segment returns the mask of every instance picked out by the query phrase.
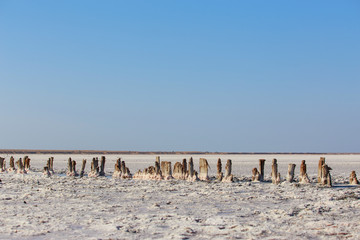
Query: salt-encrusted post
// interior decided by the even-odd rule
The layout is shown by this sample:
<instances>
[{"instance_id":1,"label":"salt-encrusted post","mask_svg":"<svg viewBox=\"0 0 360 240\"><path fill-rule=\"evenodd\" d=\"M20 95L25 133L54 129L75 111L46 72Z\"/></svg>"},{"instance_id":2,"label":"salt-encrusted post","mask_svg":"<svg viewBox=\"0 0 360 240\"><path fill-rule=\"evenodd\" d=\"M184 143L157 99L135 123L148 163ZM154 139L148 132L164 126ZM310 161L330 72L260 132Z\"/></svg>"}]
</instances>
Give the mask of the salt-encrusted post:
<instances>
[{"instance_id":1,"label":"salt-encrusted post","mask_svg":"<svg viewBox=\"0 0 360 240\"><path fill-rule=\"evenodd\" d=\"M183 180L187 179L187 162L186 158L184 158L182 164L182 176L183 174L182 179L185 179Z\"/></svg>"},{"instance_id":2,"label":"salt-encrusted post","mask_svg":"<svg viewBox=\"0 0 360 240\"><path fill-rule=\"evenodd\" d=\"M14 158L12 155L10 158L10 162L9 166L10 164L8 171L13 172L17 171L16 170L15 165Z\"/></svg>"},{"instance_id":3,"label":"salt-encrusted post","mask_svg":"<svg viewBox=\"0 0 360 240\"><path fill-rule=\"evenodd\" d=\"M294 181L294 173L296 165L297 164L289 164L288 167L287 181L291 183Z\"/></svg>"},{"instance_id":4,"label":"salt-encrusted post","mask_svg":"<svg viewBox=\"0 0 360 240\"><path fill-rule=\"evenodd\" d=\"M307 174L307 170L305 160L302 160L300 167L300 171L299 182L303 184L310 183L310 180Z\"/></svg>"},{"instance_id":5,"label":"salt-encrusted post","mask_svg":"<svg viewBox=\"0 0 360 240\"><path fill-rule=\"evenodd\" d=\"M101 159L100 171L99 176L105 176L105 156L102 156Z\"/></svg>"},{"instance_id":6,"label":"salt-encrusted post","mask_svg":"<svg viewBox=\"0 0 360 240\"><path fill-rule=\"evenodd\" d=\"M318 165L318 183L321 183L322 177L322 167L325 163L325 157L320 157L320 159Z\"/></svg>"},{"instance_id":7,"label":"salt-encrusted post","mask_svg":"<svg viewBox=\"0 0 360 240\"><path fill-rule=\"evenodd\" d=\"M49 170L51 174L54 174L54 157L50 157L50 159L49 164L50 162L49 166Z\"/></svg>"},{"instance_id":8,"label":"salt-encrusted post","mask_svg":"<svg viewBox=\"0 0 360 240\"><path fill-rule=\"evenodd\" d=\"M73 174L72 172L73 176L78 176L78 174L76 170L76 162L74 159L72 162L72 168Z\"/></svg>"},{"instance_id":9,"label":"salt-encrusted post","mask_svg":"<svg viewBox=\"0 0 360 240\"><path fill-rule=\"evenodd\" d=\"M258 168L253 168L252 173L252 181L257 182L261 181L260 180L260 174L257 169Z\"/></svg>"},{"instance_id":10,"label":"salt-encrusted post","mask_svg":"<svg viewBox=\"0 0 360 240\"><path fill-rule=\"evenodd\" d=\"M233 175L231 174L232 170L232 161L229 159L228 158L225 168L225 175L223 180L221 181L228 182L233 182Z\"/></svg>"},{"instance_id":11,"label":"salt-encrusted post","mask_svg":"<svg viewBox=\"0 0 360 240\"><path fill-rule=\"evenodd\" d=\"M121 158L118 158L114 166L114 169L113 178L120 178L121 176Z\"/></svg>"},{"instance_id":12,"label":"salt-encrusted post","mask_svg":"<svg viewBox=\"0 0 360 240\"><path fill-rule=\"evenodd\" d=\"M196 170L195 172L194 169L193 159L194 158L190 157L188 165L188 175L187 173L188 177L187 180L190 181L195 181L199 180L197 174Z\"/></svg>"},{"instance_id":13,"label":"salt-encrusted post","mask_svg":"<svg viewBox=\"0 0 360 240\"><path fill-rule=\"evenodd\" d=\"M199 179L204 181L208 181L209 180L208 171L209 165L206 159L204 158L200 158L199 163Z\"/></svg>"},{"instance_id":14,"label":"salt-encrusted post","mask_svg":"<svg viewBox=\"0 0 360 240\"><path fill-rule=\"evenodd\" d=\"M157 176L161 176L160 162L156 161L155 162L155 172Z\"/></svg>"},{"instance_id":15,"label":"salt-encrusted post","mask_svg":"<svg viewBox=\"0 0 360 240\"><path fill-rule=\"evenodd\" d=\"M279 184L281 180L280 177L280 173L278 173L278 168L277 159L274 158L272 162L272 174L271 172L272 182L274 184Z\"/></svg>"},{"instance_id":16,"label":"salt-encrusted post","mask_svg":"<svg viewBox=\"0 0 360 240\"><path fill-rule=\"evenodd\" d=\"M68 160L68 168L67 175L69 175L70 176L73 171L73 166L71 156Z\"/></svg>"},{"instance_id":17,"label":"salt-encrusted post","mask_svg":"<svg viewBox=\"0 0 360 240\"><path fill-rule=\"evenodd\" d=\"M86 159L83 159L82 164L80 175L80 177L83 177L85 172L86 163Z\"/></svg>"},{"instance_id":18,"label":"salt-encrusted post","mask_svg":"<svg viewBox=\"0 0 360 240\"><path fill-rule=\"evenodd\" d=\"M191 179L194 175L194 170L193 159L194 158L190 157L189 162L189 171L188 169L189 173L190 174L188 174Z\"/></svg>"},{"instance_id":19,"label":"salt-encrusted post","mask_svg":"<svg viewBox=\"0 0 360 240\"><path fill-rule=\"evenodd\" d=\"M91 170L89 174L87 175L90 177L95 177L99 176L99 169L98 162L98 158L93 158L91 164Z\"/></svg>"},{"instance_id":20,"label":"salt-encrusted post","mask_svg":"<svg viewBox=\"0 0 360 240\"><path fill-rule=\"evenodd\" d=\"M48 165L47 167L46 165L43 170L43 175L47 177L50 177L51 175L49 169Z\"/></svg>"},{"instance_id":21,"label":"salt-encrusted post","mask_svg":"<svg viewBox=\"0 0 360 240\"><path fill-rule=\"evenodd\" d=\"M68 160L68 167L67 176L78 176L78 173L76 171L76 161L71 159L70 157Z\"/></svg>"},{"instance_id":22,"label":"salt-encrusted post","mask_svg":"<svg viewBox=\"0 0 360 240\"><path fill-rule=\"evenodd\" d=\"M22 163L22 158L20 158L16 163L18 167L17 172L18 173L23 174L27 173L25 169L24 168L23 161Z\"/></svg>"},{"instance_id":23,"label":"salt-encrusted post","mask_svg":"<svg viewBox=\"0 0 360 240\"><path fill-rule=\"evenodd\" d=\"M132 176L130 172L129 168L126 167L125 162L126 161L121 161L121 178L132 178Z\"/></svg>"},{"instance_id":24,"label":"salt-encrusted post","mask_svg":"<svg viewBox=\"0 0 360 240\"><path fill-rule=\"evenodd\" d=\"M352 171L349 178L349 182L351 185L355 185L359 184L359 182L357 178L356 173L355 171Z\"/></svg>"},{"instance_id":25,"label":"salt-encrusted post","mask_svg":"<svg viewBox=\"0 0 360 240\"><path fill-rule=\"evenodd\" d=\"M222 167L221 159L219 158L218 157L217 168L217 177L216 177L218 181L222 181L223 178Z\"/></svg>"},{"instance_id":26,"label":"salt-encrusted post","mask_svg":"<svg viewBox=\"0 0 360 240\"><path fill-rule=\"evenodd\" d=\"M176 162L174 165L173 174L173 178L178 179L182 179L183 175L182 173L183 167L181 163L180 162Z\"/></svg>"},{"instance_id":27,"label":"salt-encrusted post","mask_svg":"<svg viewBox=\"0 0 360 240\"><path fill-rule=\"evenodd\" d=\"M260 181L264 181L264 169L265 161L267 160L263 159L259 159L259 166L260 174L259 172L260 176Z\"/></svg>"},{"instance_id":28,"label":"salt-encrusted post","mask_svg":"<svg viewBox=\"0 0 360 240\"><path fill-rule=\"evenodd\" d=\"M6 171L6 167L5 158L0 157L0 172L5 172Z\"/></svg>"},{"instance_id":29,"label":"salt-encrusted post","mask_svg":"<svg viewBox=\"0 0 360 240\"><path fill-rule=\"evenodd\" d=\"M24 169L27 171L31 170L30 169L30 161L31 159L27 156L25 156L24 159Z\"/></svg>"},{"instance_id":30,"label":"salt-encrusted post","mask_svg":"<svg viewBox=\"0 0 360 240\"><path fill-rule=\"evenodd\" d=\"M164 178L166 180L172 179L173 177L172 178L171 162L166 161L162 161L161 164L161 171Z\"/></svg>"},{"instance_id":31,"label":"salt-encrusted post","mask_svg":"<svg viewBox=\"0 0 360 240\"><path fill-rule=\"evenodd\" d=\"M332 182L331 177L330 170L333 170L325 164L322 167L322 171L321 176L322 176L321 180L321 184L324 185L330 186L330 187L332 186Z\"/></svg>"},{"instance_id":32,"label":"salt-encrusted post","mask_svg":"<svg viewBox=\"0 0 360 240\"><path fill-rule=\"evenodd\" d=\"M159 167L161 162L160 160L160 156L156 156L156 162L160 163L159 164Z\"/></svg>"}]
</instances>

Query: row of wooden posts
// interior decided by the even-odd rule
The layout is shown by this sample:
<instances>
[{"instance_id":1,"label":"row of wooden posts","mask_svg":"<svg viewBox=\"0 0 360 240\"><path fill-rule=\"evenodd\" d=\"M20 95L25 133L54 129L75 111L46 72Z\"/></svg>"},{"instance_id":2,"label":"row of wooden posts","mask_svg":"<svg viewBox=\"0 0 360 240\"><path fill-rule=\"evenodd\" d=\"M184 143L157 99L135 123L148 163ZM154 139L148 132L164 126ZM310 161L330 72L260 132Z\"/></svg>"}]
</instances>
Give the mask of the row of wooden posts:
<instances>
[{"instance_id":1,"label":"row of wooden posts","mask_svg":"<svg viewBox=\"0 0 360 240\"><path fill-rule=\"evenodd\" d=\"M150 166L142 171L138 170L133 176L130 172L129 168L127 168L125 162L118 158L115 164L113 178L129 179L127 178L141 179L166 180L174 179L194 181L200 180L205 181L211 180L208 174L209 164L205 158L200 158L199 163L199 173L195 171L192 156L187 164L187 158L180 162L176 162L173 169L170 161L160 161L160 157L156 156L155 166ZM30 169L30 158L26 155L23 160L21 157L16 163L17 169L15 167L14 157L10 156L10 167L6 168L5 158L0 158L0 172L16 172L22 174L27 173ZM317 182L323 185L332 186L330 170L332 170L325 162L325 158L321 156L318 166L318 171ZM225 168L225 174L222 173L222 163L219 157L217 164L217 169L216 180L224 182L234 182L234 177L232 173L232 161L228 159ZM93 158L91 164L91 169L87 176L92 177L105 176L105 165L106 159L103 155L100 160L100 166L98 158ZM76 161L69 158L66 176L78 176L83 177L85 173L86 159L83 160L80 175L76 170ZM253 167L252 174L252 181L256 182L260 182L264 181L265 159L259 159L259 170ZM273 158L272 165L271 179L273 184L279 184L281 181L281 176L278 170L277 160ZM302 160L300 167L299 183L306 184L311 182L307 174L307 170L305 160ZM54 170L53 165L54 161L54 157L50 157L47 161L43 171L44 176L50 176L54 174ZM292 163L288 165L288 171L286 179L289 183L294 182L294 177L296 164ZM354 185L359 183L355 171L352 171L349 178L349 183Z\"/></svg>"}]
</instances>

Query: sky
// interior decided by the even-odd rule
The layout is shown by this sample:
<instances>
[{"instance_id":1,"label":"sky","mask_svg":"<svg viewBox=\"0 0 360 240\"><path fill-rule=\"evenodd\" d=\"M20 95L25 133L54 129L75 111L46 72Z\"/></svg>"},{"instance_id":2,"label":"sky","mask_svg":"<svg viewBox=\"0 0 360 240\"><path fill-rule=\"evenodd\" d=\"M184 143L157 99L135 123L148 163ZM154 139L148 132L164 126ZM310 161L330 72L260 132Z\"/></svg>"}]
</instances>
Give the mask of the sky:
<instances>
[{"instance_id":1,"label":"sky","mask_svg":"<svg viewBox=\"0 0 360 240\"><path fill-rule=\"evenodd\" d=\"M140 1L50 1L0 0L0 149L132 150L137 151L217 151L240 152L360 152L360 1L214 1L210 0Z\"/></svg>"}]
</instances>

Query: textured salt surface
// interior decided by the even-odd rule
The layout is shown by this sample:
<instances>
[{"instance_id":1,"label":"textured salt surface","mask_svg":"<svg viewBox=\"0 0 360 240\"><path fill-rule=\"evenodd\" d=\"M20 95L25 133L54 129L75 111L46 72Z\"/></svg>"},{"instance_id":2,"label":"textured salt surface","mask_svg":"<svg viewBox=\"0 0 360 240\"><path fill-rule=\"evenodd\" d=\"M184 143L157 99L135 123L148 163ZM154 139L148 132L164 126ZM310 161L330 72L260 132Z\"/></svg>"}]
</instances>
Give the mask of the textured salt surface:
<instances>
[{"instance_id":1,"label":"textured salt surface","mask_svg":"<svg viewBox=\"0 0 360 240\"><path fill-rule=\"evenodd\" d=\"M296 176L301 159L307 160L310 178L315 178L318 155L262 156L220 156L224 161L230 157L233 161L234 174L242 181L236 183L196 182L176 181L114 180L109 177L89 178L80 178L63 177L68 155L54 155L55 159L54 165L56 174L50 178L43 177L41 173L35 171L25 175L9 173L1 173L0 198L0 208L2 215L0 219L0 239L68 239L72 238L83 239L157 239L161 238L172 239L234 239L238 238L253 239L337 239L341 238L360 239L359 215L360 211L360 188L347 186L350 170L359 170L359 155L340 155L326 156L326 161L333 169L335 188L322 188L315 184L303 185L284 183L275 186L269 183L249 183L252 167L258 167L258 158L266 158L266 179L270 179L270 162L273 157L277 157L281 174L285 176L288 162L297 163ZM153 164L155 157L150 155L140 156L123 156L132 173ZM32 168L40 171L48 157L43 155L30 155ZM116 156L107 156L107 175L111 176ZM217 156L200 156L208 158L213 176L216 169ZM179 161L186 156L162 156L162 160ZM94 156L70 156L78 161L85 157L89 160ZM194 162L198 163L199 156L194 156ZM89 171L89 164L85 170Z\"/></svg>"}]
</instances>

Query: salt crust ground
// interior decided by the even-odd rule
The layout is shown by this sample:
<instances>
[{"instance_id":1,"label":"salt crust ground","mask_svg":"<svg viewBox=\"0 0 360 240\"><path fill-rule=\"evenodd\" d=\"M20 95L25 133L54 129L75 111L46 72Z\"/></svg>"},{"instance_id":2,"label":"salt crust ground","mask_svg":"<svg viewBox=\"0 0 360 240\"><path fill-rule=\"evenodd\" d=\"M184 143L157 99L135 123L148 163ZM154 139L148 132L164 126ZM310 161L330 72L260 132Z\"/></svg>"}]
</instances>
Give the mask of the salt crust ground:
<instances>
[{"instance_id":1,"label":"salt crust ground","mask_svg":"<svg viewBox=\"0 0 360 240\"><path fill-rule=\"evenodd\" d=\"M240 181L233 183L170 181L114 180L109 177L89 178L72 178L64 176L67 155L54 155L56 175L50 178L43 177L40 171L48 156L40 155L31 155L31 162L34 172L24 175L9 173L0 174L2 181L0 188L0 239L7 239L177 239L360 239L359 217L360 213L360 187L347 186L350 170L359 170L359 155L325 156L327 163L333 168L335 188L322 188L315 184L303 185L284 183L275 186L268 182L262 183L253 183L249 181L252 167L258 167L257 158L267 158L266 179L269 180L271 157L277 157L281 174L285 176L287 164L291 162L300 165L300 159L307 159L310 178L315 179L316 164L320 156L291 155L287 156L221 156L224 161L230 157L233 161L234 172ZM152 164L156 156L127 156L123 157L132 172ZM107 156L107 174L111 176L116 156ZM219 156L204 156L209 159L212 172L216 170L216 160ZM184 156L162 156L162 160L180 161ZM89 161L92 156L72 156L76 161L86 157ZM199 156L195 156L193 161L197 162Z\"/></svg>"}]
</instances>

